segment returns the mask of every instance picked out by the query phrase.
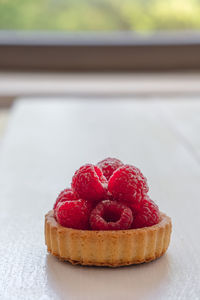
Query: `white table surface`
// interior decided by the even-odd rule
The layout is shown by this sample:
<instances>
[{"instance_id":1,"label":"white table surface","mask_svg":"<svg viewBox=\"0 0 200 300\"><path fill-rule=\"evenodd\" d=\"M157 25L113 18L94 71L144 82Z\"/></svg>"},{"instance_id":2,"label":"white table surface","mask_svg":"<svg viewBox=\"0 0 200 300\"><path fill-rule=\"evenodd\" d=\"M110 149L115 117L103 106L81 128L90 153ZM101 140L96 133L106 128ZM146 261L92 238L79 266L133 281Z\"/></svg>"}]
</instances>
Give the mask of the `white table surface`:
<instances>
[{"instance_id":1,"label":"white table surface","mask_svg":"<svg viewBox=\"0 0 200 300\"><path fill-rule=\"evenodd\" d=\"M199 214L200 204L200 102L196 99L175 100L159 99L139 101L133 99L103 100L70 100L58 99L52 100L33 99L28 101L24 100L18 102L13 109L0 154L0 299L41 300L56 299L77 300L166 299L196 300L200 298L200 239L199 235L200 221ZM172 217L173 225L173 232L170 246L166 255L152 263L115 269L74 266L59 261L46 252L43 230L44 214L50 210L59 191L70 184L72 174L81 165L87 162L95 163L107 156L113 156L139 167L148 178L151 198L157 202L162 210Z\"/></svg>"}]
</instances>

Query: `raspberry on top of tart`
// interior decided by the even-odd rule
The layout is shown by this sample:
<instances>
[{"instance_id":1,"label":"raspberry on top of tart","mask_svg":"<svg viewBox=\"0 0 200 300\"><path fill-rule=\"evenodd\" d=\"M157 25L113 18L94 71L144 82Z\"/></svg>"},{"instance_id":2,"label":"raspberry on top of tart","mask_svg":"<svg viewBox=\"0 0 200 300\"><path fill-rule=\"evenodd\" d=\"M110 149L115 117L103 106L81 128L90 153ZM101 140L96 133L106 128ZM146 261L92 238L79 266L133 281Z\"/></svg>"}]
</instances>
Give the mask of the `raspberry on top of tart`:
<instances>
[{"instance_id":1,"label":"raspberry on top of tart","mask_svg":"<svg viewBox=\"0 0 200 300\"><path fill-rule=\"evenodd\" d=\"M171 231L171 222L170 218L160 212L158 206L149 198L148 193L149 189L146 179L140 170L134 166L125 164L115 158L108 158L101 161L96 165L88 164L80 167L75 173L72 178L71 188L64 189L58 196L54 205L53 210L46 215L45 228L45 234L48 251L62 259L75 263L90 265L118 266L144 262L152 260L162 255L166 251L169 244Z\"/></svg>"}]
</instances>

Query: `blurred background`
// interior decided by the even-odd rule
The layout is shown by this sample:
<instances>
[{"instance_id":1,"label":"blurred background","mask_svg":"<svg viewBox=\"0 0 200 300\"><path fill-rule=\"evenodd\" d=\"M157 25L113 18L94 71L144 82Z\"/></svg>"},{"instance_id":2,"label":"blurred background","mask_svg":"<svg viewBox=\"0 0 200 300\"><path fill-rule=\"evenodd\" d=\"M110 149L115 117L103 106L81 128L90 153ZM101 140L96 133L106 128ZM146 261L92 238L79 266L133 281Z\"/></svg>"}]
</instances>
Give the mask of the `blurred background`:
<instances>
[{"instance_id":1,"label":"blurred background","mask_svg":"<svg viewBox=\"0 0 200 300\"><path fill-rule=\"evenodd\" d=\"M157 30L199 30L200 26L200 0L170 0L166 1L162 0L126 0L122 1L116 0L47 0L27 0L29 1L21 0L14 1L8 0L1 0L0 21L0 26L1 30L32 30L75 31L130 31L148 33Z\"/></svg>"},{"instance_id":2,"label":"blurred background","mask_svg":"<svg viewBox=\"0 0 200 300\"><path fill-rule=\"evenodd\" d=\"M0 125L2 129L6 121L10 107L15 99L21 97L39 96L94 97L125 97L140 96L171 95L182 96L188 94L199 94L200 90L199 80L200 60L200 0L126 0L122 1L116 0L25 0L0 0Z\"/></svg>"}]
</instances>

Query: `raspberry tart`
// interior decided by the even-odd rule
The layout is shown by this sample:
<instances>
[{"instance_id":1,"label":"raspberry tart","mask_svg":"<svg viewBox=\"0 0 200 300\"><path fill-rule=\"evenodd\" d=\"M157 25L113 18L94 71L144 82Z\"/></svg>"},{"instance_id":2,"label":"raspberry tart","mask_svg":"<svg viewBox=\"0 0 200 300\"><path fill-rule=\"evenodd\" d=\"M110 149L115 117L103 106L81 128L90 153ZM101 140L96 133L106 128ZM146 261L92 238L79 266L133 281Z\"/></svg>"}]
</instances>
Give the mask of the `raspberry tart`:
<instances>
[{"instance_id":1,"label":"raspberry tart","mask_svg":"<svg viewBox=\"0 0 200 300\"><path fill-rule=\"evenodd\" d=\"M115 267L141 263L151 261L163 255L166 251L169 245L172 225L171 220L167 215L159 211L158 206L149 198L147 181L140 170L134 166L130 165L124 165L120 160L113 158L107 158L96 165L88 164L83 166L76 171L72 179L71 188L67 188L58 195L52 210L47 213L45 217L45 241L49 252L60 259L68 261L74 264Z\"/></svg>"}]
</instances>

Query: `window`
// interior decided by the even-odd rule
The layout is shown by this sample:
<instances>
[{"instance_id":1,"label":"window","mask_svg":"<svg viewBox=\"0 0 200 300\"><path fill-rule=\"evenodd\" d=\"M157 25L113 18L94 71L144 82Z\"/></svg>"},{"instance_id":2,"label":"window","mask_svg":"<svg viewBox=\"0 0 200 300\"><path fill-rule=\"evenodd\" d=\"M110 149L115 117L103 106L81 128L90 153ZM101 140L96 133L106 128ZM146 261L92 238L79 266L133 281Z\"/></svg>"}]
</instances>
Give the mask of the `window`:
<instances>
[{"instance_id":1,"label":"window","mask_svg":"<svg viewBox=\"0 0 200 300\"><path fill-rule=\"evenodd\" d=\"M200 69L200 36L199 32L200 26L200 0L194 0L87 0L0 0L0 68L5 69L26 69L81 70L129 70Z\"/></svg>"}]
</instances>

